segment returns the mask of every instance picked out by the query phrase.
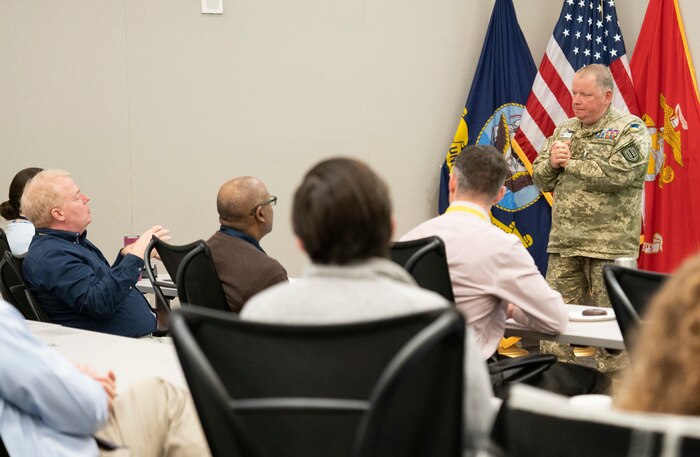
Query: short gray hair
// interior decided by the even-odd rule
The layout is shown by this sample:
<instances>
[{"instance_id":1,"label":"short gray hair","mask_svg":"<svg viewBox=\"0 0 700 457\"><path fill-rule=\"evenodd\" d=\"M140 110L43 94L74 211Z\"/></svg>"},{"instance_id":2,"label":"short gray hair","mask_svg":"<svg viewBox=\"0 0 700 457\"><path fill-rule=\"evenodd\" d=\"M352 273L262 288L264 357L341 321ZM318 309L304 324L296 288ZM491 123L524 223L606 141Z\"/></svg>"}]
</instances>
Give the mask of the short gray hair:
<instances>
[{"instance_id":1,"label":"short gray hair","mask_svg":"<svg viewBox=\"0 0 700 457\"><path fill-rule=\"evenodd\" d=\"M27 218L31 222L38 228L46 228L50 226L53 221L51 213L52 209L60 205L62 201L62 196L55 185L56 178L65 177L70 177L69 172L62 170L44 170L32 178L27 184L23 193L20 206L22 212Z\"/></svg>"},{"instance_id":2,"label":"short gray hair","mask_svg":"<svg viewBox=\"0 0 700 457\"><path fill-rule=\"evenodd\" d=\"M614 91L614 80L609 68L601 64L590 64L579 69L575 74L577 76L594 76L596 80L596 85L600 90L604 92L608 90Z\"/></svg>"}]
</instances>

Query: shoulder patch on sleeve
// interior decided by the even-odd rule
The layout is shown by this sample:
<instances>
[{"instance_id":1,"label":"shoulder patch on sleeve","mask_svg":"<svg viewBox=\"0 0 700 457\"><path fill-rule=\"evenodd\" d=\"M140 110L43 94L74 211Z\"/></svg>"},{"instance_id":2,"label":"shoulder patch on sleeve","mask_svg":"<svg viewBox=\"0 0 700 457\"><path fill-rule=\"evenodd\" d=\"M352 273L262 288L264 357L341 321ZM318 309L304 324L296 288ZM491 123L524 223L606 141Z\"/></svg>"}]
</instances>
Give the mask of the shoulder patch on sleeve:
<instances>
[{"instance_id":1,"label":"shoulder patch on sleeve","mask_svg":"<svg viewBox=\"0 0 700 457\"><path fill-rule=\"evenodd\" d=\"M637 132L641 130L642 130L643 127L640 124L636 123L631 123L630 125L629 123L628 131L631 132ZM646 128L645 126L644 128Z\"/></svg>"},{"instance_id":2,"label":"shoulder patch on sleeve","mask_svg":"<svg viewBox=\"0 0 700 457\"><path fill-rule=\"evenodd\" d=\"M627 161L631 163L636 163L640 161L642 157L639 151L637 146L634 142L630 142L621 148L620 152Z\"/></svg>"}]
</instances>

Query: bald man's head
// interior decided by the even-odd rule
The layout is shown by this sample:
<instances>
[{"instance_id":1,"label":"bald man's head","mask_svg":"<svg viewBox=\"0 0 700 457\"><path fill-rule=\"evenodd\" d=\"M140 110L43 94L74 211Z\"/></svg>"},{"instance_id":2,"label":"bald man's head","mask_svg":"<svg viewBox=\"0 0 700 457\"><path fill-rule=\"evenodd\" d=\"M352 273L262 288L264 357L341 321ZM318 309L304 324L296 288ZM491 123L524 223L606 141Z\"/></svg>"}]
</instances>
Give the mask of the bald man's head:
<instances>
[{"instance_id":1,"label":"bald man's head","mask_svg":"<svg viewBox=\"0 0 700 457\"><path fill-rule=\"evenodd\" d=\"M223 184L217 195L217 208L221 224L247 233L259 239L272 229L272 211L262 207L270 198L269 192L263 182L254 177L245 176L232 179Z\"/></svg>"}]
</instances>

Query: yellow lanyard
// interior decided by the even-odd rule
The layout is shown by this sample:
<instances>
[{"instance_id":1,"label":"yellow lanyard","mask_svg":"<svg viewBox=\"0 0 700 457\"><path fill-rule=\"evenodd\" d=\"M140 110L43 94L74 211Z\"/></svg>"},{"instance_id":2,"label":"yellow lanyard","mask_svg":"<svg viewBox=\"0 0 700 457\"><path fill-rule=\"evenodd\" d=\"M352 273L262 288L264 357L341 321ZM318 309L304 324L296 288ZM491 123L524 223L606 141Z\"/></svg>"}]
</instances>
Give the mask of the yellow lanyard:
<instances>
[{"instance_id":1,"label":"yellow lanyard","mask_svg":"<svg viewBox=\"0 0 700 457\"><path fill-rule=\"evenodd\" d=\"M489 220L484 216L482 212L467 206L460 205L449 206L445 213L458 212L463 212L475 215L484 220L487 221Z\"/></svg>"}]
</instances>

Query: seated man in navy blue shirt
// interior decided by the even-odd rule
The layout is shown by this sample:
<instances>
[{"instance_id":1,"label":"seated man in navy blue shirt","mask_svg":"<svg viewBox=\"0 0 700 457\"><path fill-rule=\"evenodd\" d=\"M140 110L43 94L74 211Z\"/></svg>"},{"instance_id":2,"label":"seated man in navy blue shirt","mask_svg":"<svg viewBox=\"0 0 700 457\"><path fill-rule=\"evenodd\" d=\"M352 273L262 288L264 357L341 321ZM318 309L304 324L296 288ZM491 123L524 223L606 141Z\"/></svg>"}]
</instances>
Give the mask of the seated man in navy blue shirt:
<instances>
[{"instance_id":1,"label":"seated man in navy blue shirt","mask_svg":"<svg viewBox=\"0 0 700 457\"><path fill-rule=\"evenodd\" d=\"M83 194L67 172L58 170L46 170L36 175L28 184L21 199L21 207L25 216L36 226L36 232L23 263L23 272L30 289L53 322L72 327L124 336L139 337L151 334L156 330L156 317L146 299L135 287L144 266L144 251L153 234L167 240L168 231L159 226L155 226L143 233L136 242L122 249L113 265L109 265L102 252L86 238L86 229L91 220L88 197Z\"/></svg>"}]
</instances>

